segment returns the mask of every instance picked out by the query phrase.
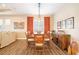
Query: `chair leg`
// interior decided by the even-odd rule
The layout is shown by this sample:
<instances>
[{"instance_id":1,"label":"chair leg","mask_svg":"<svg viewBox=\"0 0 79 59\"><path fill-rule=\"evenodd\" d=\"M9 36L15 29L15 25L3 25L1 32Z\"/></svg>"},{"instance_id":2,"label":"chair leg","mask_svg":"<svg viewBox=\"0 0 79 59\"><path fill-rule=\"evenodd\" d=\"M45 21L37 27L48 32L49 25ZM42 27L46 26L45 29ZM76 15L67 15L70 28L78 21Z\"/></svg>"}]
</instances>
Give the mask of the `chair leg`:
<instances>
[{"instance_id":1,"label":"chair leg","mask_svg":"<svg viewBox=\"0 0 79 59\"><path fill-rule=\"evenodd\" d=\"M28 41L28 46L29 48L30 44Z\"/></svg>"}]
</instances>

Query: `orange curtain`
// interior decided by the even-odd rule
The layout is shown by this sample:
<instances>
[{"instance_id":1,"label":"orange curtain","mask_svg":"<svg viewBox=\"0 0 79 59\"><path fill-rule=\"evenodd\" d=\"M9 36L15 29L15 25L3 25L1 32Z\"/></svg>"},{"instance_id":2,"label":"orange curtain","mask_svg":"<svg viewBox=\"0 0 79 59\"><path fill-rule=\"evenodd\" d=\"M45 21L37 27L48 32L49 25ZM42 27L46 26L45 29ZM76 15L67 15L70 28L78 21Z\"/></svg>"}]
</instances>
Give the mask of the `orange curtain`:
<instances>
[{"instance_id":1,"label":"orange curtain","mask_svg":"<svg viewBox=\"0 0 79 59\"><path fill-rule=\"evenodd\" d=\"M50 33L50 17L44 17L44 32L46 35L49 31Z\"/></svg>"},{"instance_id":2,"label":"orange curtain","mask_svg":"<svg viewBox=\"0 0 79 59\"><path fill-rule=\"evenodd\" d=\"M29 30L30 34L33 34L33 17L29 17L31 16L27 17L27 33Z\"/></svg>"}]
</instances>

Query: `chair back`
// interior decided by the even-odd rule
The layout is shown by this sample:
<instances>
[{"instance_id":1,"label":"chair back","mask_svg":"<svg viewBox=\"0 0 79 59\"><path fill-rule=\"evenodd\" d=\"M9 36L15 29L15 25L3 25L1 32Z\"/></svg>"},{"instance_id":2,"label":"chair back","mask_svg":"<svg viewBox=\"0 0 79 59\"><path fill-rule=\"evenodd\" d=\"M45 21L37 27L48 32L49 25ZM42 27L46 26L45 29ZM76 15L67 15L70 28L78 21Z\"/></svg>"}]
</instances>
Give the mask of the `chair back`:
<instances>
[{"instance_id":1,"label":"chair back","mask_svg":"<svg viewBox=\"0 0 79 59\"><path fill-rule=\"evenodd\" d=\"M38 43L43 43L44 41L44 36L42 35L35 35L35 42Z\"/></svg>"}]
</instances>

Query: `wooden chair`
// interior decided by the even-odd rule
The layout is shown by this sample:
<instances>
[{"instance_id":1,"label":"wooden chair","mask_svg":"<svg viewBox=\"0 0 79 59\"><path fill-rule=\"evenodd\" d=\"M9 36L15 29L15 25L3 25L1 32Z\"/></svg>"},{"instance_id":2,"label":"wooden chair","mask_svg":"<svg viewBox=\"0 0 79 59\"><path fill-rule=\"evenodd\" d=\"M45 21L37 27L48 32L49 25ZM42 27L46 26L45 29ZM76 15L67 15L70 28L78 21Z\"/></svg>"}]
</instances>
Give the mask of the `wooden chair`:
<instances>
[{"instance_id":1,"label":"wooden chair","mask_svg":"<svg viewBox=\"0 0 79 59\"><path fill-rule=\"evenodd\" d=\"M58 38L56 32L53 30L51 34L52 39L55 44L58 44Z\"/></svg>"},{"instance_id":2,"label":"wooden chair","mask_svg":"<svg viewBox=\"0 0 79 59\"><path fill-rule=\"evenodd\" d=\"M36 49L40 49L44 47L44 35L40 34L36 34L35 37L35 47Z\"/></svg>"},{"instance_id":3,"label":"wooden chair","mask_svg":"<svg viewBox=\"0 0 79 59\"><path fill-rule=\"evenodd\" d=\"M34 41L34 34L29 32L27 34L27 38L28 46L33 45Z\"/></svg>"},{"instance_id":4,"label":"wooden chair","mask_svg":"<svg viewBox=\"0 0 79 59\"><path fill-rule=\"evenodd\" d=\"M50 36L51 36L49 31L44 33L44 38L45 42L49 45L50 40Z\"/></svg>"}]
</instances>

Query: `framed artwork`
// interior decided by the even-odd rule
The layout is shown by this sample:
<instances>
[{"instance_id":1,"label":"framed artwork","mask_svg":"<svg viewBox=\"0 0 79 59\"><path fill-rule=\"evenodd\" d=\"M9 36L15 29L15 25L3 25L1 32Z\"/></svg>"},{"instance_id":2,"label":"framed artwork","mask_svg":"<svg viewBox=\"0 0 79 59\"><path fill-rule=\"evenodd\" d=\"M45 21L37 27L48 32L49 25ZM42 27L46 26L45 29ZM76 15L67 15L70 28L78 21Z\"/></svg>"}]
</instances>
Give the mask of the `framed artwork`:
<instances>
[{"instance_id":1,"label":"framed artwork","mask_svg":"<svg viewBox=\"0 0 79 59\"><path fill-rule=\"evenodd\" d=\"M66 27L66 20L62 20L61 23L62 21L61 25L62 29L65 29Z\"/></svg>"},{"instance_id":2,"label":"framed artwork","mask_svg":"<svg viewBox=\"0 0 79 59\"><path fill-rule=\"evenodd\" d=\"M57 24L57 29L61 29L61 21L58 21Z\"/></svg>"},{"instance_id":3,"label":"framed artwork","mask_svg":"<svg viewBox=\"0 0 79 59\"><path fill-rule=\"evenodd\" d=\"M66 19L66 28L69 29L73 29L74 27L74 17L69 17L71 18Z\"/></svg>"},{"instance_id":4,"label":"framed artwork","mask_svg":"<svg viewBox=\"0 0 79 59\"><path fill-rule=\"evenodd\" d=\"M14 22L14 29L24 29L24 22Z\"/></svg>"}]
</instances>

